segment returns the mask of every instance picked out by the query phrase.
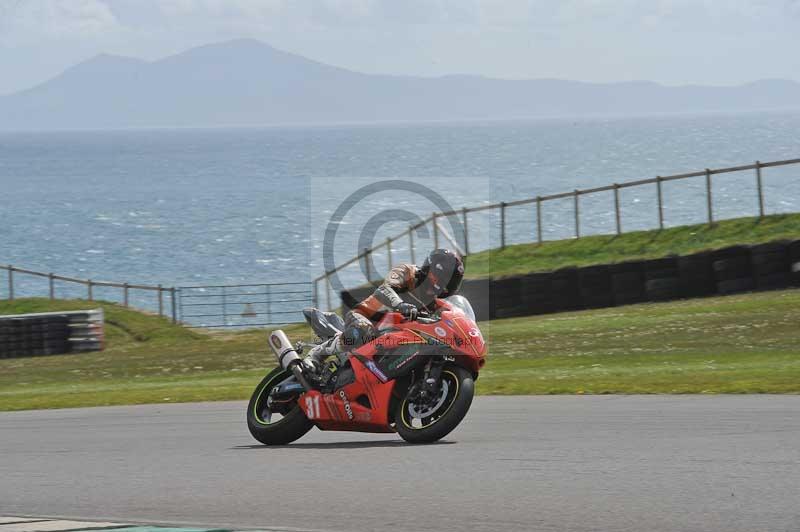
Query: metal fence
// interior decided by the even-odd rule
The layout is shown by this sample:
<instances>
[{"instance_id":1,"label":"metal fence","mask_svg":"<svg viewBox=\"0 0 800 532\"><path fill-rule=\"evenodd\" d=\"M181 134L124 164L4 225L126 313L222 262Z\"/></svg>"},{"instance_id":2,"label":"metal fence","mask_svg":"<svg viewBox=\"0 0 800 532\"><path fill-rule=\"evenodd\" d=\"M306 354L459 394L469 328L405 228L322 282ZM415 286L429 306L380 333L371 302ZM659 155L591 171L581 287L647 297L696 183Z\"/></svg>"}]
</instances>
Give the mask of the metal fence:
<instances>
[{"instance_id":1,"label":"metal fence","mask_svg":"<svg viewBox=\"0 0 800 532\"><path fill-rule=\"evenodd\" d=\"M44 273L16 267L12 265L0 266L0 271L6 270L7 276L8 300L15 300L15 290L16 276L21 275L47 279L48 285L48 295L51 300L57 299L57 283L67 283L82 286L86 291L87 300L91 301L95 300L95 288L112 288L120 290L113 292L118 296L111 301L119 302L126 307L130 306L131 292L143 291L152 294L154 292L159 315L164 317L167 309L165 302L165 294L168 299L169 311L173 323L177 323L176 288L170 287L144 285L98 281L68 277L51 273ZM109 299L105 293L103 300Z\"/></svg>"},{"instance_id":2,"label":"metal fence","mask_svg":"<svg viewBox=\"0 0 800 532\"><path fill-rule=\"evenodd\" d=\"M190 327L252 327L299 322L305 321L301 309L313 304L312 285L309 281L292 283L203 286L185 286L178 289L180 321Z\"/></svg>"},{"instance_id":3,"label":"metal fence","mask_svg":"<svg viewBox=\"0 0 800 532\"><path fill-rule=\"evenodd\" d=\"M713 194L713 176L752 170L756 188L756 196L753 204L759 217L766 216L764 199L763 170L767 168L800 164L800 159L778 161L764 162L725 168L712 169L611 184L606 186L547 195L444 212L435 212L415 225L375 246L363 250L358 255L313 279L313 300L316 306L322 305L318 284L325 280L324 301L328 309L332 309L330 277L345 268L363 260L367 281L371 282L374 270L371 256L374 252L385 248L389 267L393 266L391 245L401 239L408 239L410 259L415 263L414 232L431 223L434 247L438 248L441 240L446 240L465 255L471 253L469 230L469 214L484 211L499 211L500 249L506 248L506 212L512 208L535 208L535 223L531 230L531 242L543 243L543 231L542 215L546 202L571 198L575 238L581 238L581 197L606 192L613 192L613 210L615 217L615 231L617 235L624 233L620 200L620 190L633 187L654 186L656 190L655 214L652 228L665 229L663 183L702 177L705 183L705 196L707 223L712 225L715 221ZM440 219L458 215L463 229L463 235L450 235L440 223Z\"/></svg>"}]
</instances>

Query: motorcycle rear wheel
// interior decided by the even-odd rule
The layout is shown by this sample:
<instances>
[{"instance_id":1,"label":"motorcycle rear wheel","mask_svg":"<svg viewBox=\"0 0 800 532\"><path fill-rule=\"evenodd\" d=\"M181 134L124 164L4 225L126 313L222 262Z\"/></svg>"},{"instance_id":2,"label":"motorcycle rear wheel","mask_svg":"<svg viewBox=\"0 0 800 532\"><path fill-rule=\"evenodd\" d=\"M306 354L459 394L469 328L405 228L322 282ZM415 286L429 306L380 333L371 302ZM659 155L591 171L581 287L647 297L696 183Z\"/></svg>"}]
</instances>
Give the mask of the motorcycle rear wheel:
<instances>
[{"instance_id":1,"label":"motorcycle rear wheel","mask_svg":"<svg viewBox=\"0 0 800 532\"><path fill-rule=\"evenodd\" d=\"M440 390L443 396L439 398L433 410L424 412L424 418L420 412L422 408L417 406L407 396L404 400L399 402L395 414L395 426L398 433L403 439L411 443L429 443L439 440L456 428L466 415L471 405L474 394L474 382L472 374L464 368L457 366L447 366L441 371L442 383Z\"/></svg>"},{"instance_id":2,"label":"motorcycle rear wheel","mask_svg":"<svg viewBox=\"0 0 800 532\"><path fill-rule=\"evenodd\" d=\"M274 386L291 376L291 372L278 367L264 377L255 390L249 402L247 412L247 422L250 433L256 440L265 445L286 445L298 439L304 435L314 426L296 403L282 418L276 421L271 421L272 413L267 402L270 392Z\"/></svg>"}]
</instances>

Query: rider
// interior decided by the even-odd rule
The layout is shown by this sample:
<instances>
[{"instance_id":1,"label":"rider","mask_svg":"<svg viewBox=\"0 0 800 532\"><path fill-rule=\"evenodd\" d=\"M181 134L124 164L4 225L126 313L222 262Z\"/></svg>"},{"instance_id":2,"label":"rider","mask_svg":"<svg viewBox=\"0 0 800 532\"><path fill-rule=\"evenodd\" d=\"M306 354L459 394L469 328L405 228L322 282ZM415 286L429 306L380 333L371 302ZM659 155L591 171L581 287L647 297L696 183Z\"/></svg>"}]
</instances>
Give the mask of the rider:
<instances>
[{"instance_id":1,"label":"rider","mask_svg":"<svg viewBox=\"0 0 800 532\"><path fill-rule=\"evenodd\" d=\"M324 359L331 355L359 347L374 338L375 334L374 318L384 312L391 310L399 312L409 319L416 319L420 308L426 308L437 298L455 295L459 290L464 274L464 266L462 258L457 252L447 249L436 249L429 254L421 267L411 264L401 264L392 268L383 282L374 292L345 315L345 328L344 332L313 348L305 359L308 367L316 369ZM405 302L399 294L403 294L416 303Z\"/></svg>"}]
</instances>

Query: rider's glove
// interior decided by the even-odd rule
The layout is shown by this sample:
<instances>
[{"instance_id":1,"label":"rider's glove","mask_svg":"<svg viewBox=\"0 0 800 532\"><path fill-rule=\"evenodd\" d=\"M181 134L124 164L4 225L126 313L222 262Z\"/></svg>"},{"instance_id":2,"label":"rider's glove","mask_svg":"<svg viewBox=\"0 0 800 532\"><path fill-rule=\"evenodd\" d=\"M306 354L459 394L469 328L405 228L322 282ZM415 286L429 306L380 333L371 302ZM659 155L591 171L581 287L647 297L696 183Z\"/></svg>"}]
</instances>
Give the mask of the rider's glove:
<instances>
[{"instance_id":1,"label":"rider's glove","mask_svg":"<svg viewBox=\"0 0 800 532\"><path fill-rule=\"evenodd\" d=\"M410 303L404 302L399 304L395 309L402 314L406 318L410 320L416 320L418 316L419 312L416 306Z\"/></svg>"}]
</instances>

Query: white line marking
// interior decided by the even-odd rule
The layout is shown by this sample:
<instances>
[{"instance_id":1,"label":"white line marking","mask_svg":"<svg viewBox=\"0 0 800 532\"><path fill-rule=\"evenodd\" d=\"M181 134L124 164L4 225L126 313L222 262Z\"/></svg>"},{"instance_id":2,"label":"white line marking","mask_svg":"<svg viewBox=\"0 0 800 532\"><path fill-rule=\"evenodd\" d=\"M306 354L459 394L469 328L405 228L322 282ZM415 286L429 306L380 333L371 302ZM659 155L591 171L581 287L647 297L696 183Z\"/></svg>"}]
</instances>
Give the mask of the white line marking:
<instances>
[{"instance_id":1,"label":"white line marking","mask_svg":"<svg viewBox=\"0 0 800 532\"><path fill-rule=\"evenodd\" d=\"M77 521L59 520L37 521L30 521L13 524L7 524L0 526L0 532L63 532L75 530L87 530L122 527L131 525L109 522L99 522Z\"/></svg>"}]
</instances>

